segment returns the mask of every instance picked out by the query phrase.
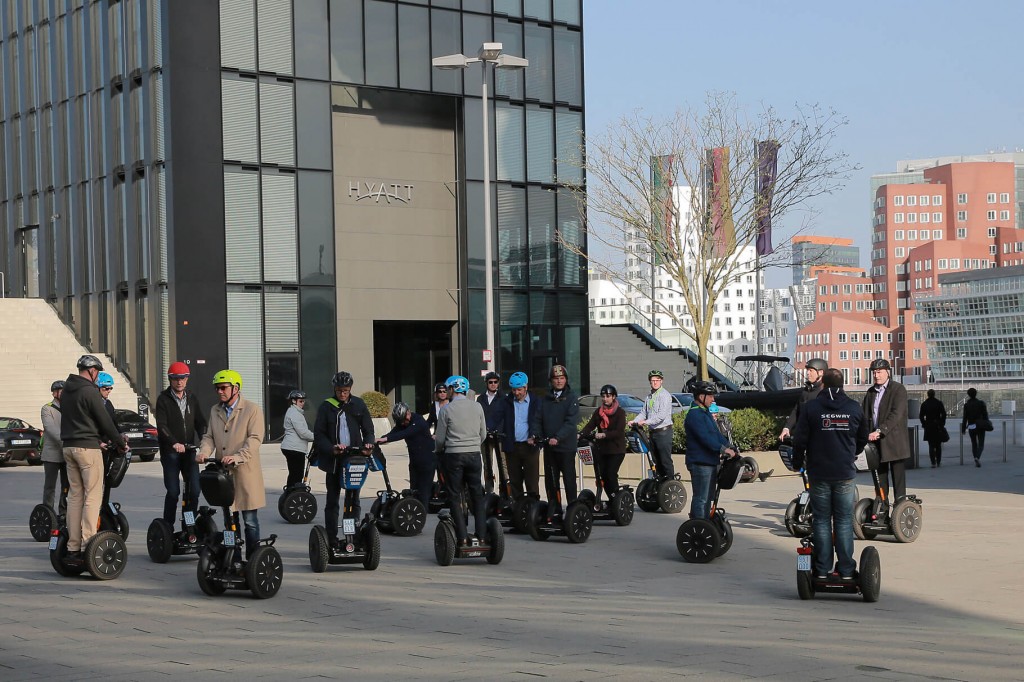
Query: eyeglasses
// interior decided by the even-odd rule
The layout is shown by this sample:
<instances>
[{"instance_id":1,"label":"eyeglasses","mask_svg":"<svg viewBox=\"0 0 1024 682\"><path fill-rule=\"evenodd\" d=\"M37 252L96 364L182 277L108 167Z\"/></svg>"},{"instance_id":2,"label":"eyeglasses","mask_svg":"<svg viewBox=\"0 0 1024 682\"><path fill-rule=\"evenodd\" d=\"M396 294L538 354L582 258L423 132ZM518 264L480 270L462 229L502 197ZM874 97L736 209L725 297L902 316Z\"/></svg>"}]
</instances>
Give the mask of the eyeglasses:
<instances>
[{"instance_id":1,"label":"eyeglasses","mask_svg":"<svg viewBox=\"0 0 1024 682\"><path fill-rule=\"evenodd\" d=\"M112 387L100 387L100 390L103 391L112 391Z\"/></svg>"},{"instance_id":2,"label":"eyeglasses","mask_svg":"<svg viewBox=\"0 0 1024 682\"><path fill-rule=\"evenodd\" d=\"M219 392L222 392L230 390L233 386L232 384L226 384L224 385L219 385L215 386L215 390Z\"/></svg>"},{"instance_id":3,"label":"eyeglasses","mask_svg":"<svg viewBox=\"0 0 1024 682\"><path fill-rule=\"evenodd\" d=\"M490 384L498 384L499 382L499 380L488 380L487 383Z\"/></svg>"}]
</instances>

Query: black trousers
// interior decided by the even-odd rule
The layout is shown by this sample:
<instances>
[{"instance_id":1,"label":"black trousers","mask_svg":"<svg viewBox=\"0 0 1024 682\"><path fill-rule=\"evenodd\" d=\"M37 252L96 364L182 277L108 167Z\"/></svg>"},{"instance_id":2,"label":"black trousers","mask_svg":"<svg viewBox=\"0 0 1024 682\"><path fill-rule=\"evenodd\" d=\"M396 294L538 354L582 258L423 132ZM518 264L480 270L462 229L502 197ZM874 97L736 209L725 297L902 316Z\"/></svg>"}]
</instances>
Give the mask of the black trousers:
<instances>
[{"instance_id":1,"label":"black trousers","mask_svg":"<svg viewBox=\"0 0 1024 682\"><path fill-rule=\"evenodd\" d=\"M618 491L619 487L618 474L620 467L624 460L625 453L604 453L599 451L595 453L595 461L599 469L603 487L609 498Z\"/></svg>"},{"instance_id":2,"label":"black trousers","mask_svg":"<svg viewBox=\"0 0 1024 682\"><path fill-rule=\"evenodd\" d=\"M480 451L469 453L445 453L442 457L446 485L451 513L455 523L457 539L462 542L468 538L467 522L463 514L463 486L464 482L469 494L469 508L474 517L474 528L476 536L483 542L486 538L486 519L484 493L481 479L482 469L482 460Z\"/></svg>"},{"instance_id":3,"label":"black trousers","mask_svg":"<svg viewBox=\"0 0 1024 682\"><path fill-rule=\"evenodd\" d=\"M538 448L524 441L515 443L512 451L505 453L513 496L517 499L523 496L524 485L525 493L539 498L539 482L540 472L539 461L540 457Z\"/></svg>"},{"instance_id":4,"label":"black trousers","mask_svg":"<svg viewBox=\"0 0 1024 682\"><path fill-rule=\"evenodd\" d=\"M986 432L979 428L975 428L968 431L971 442L973 456L976 460L980 460L980 457L984 449Z\"/></svg>"},{"instance_id":5,"label":"black trousers","mask_svg":"<svg viewBox=\"0 0 1024 682\"><path fill-rule=\"evenodd\" d=\"M336 540L338 536L340 509L340 500L342 488L340 473L327 473L326 478L325 526L328 536L331 540ZM345 492L345 509L349 518L359 519L360 513L360 490L348 489Z\"/></svg>"},{"instance_id":6,"label":"black trousers","mask_svg":"<svg viewBox=\"0 0 1024 682\"><path fill-rule=\"evenodd\" d=\"M286 460L288 469L288 474L286 482L286 489L292 486L301 482L304 474L306 457L305 453L298 451L281 449Z\"/></svg>"},{"instance_id":7,"label":"black trousers","mask_svg":"<svg viewBox=\"0 0 1024 682\"><path fill-rule=\"evenodd\" d=\"M436 467L432 457L425 462L420 462L410 459L409 468L410 487L414 492L414 496L422 502L425 509L429 509L429 505L434 479L435 471Z\"/></svg>"},{"instance_id":8,"label":"black trousers","mask_svg":"<svg viewBox=\"0 0 1024 682\"><path fill-rule=\"evenodd\" d=\"M564 507L576 500L578 495L575 466L575 451L565 452L558 452L549 447L544 448L545 487L549 506L550 513L561 512ZM554 505L558 497L560 476L565 490L564 506L556 510Z\"/></svg>"},{"instance_id":9,"label":"black trousers","mask_svg":"<svg viewBox=\"0 0 1024 682\"><path fill-rule=\"evenodd\" d=\"M51 462L43 461L44 473L44 480L43 503L52 509L56 509L54 504L56 485L59 476L61 483L61 491L65 490L69 488L69 483L66 464L62 462ZM58 512L61 516L66 514L66 497L62 493L58 499Z\"/></svg>"},{"instance_id":10,"label":"black trousers","mask_svg":"<svg viewBox=\"0 0 1024 682\"><path fill-rule=\"evenodd\" d=\"M664 428L650 431L650 441L651 451L655 461L655 466L657 475L662 478L673 478L675 474L672 456L673 427L666 427Z\"/></svg>"},{"instance_id":11,"label":"black trousers","mask_svg":"<svg viewBox=\"0 0 1024 682\"><path fill-rule=\"evenodd\" d=\"M890 503L894 503L906 494L905 459L891 462L882 462L878 470L879 482L882 490L888 492L889 487L890 471L892 479L893 497L889 498Z\"/></svg>"},{"instance_id":12,"label":"black trousers","mask_svg":"<svg viewBox=\"0 0 1024 682\"><path fill-rule=\"evenodd\" d=\"M937 465L941 463L942 451L942 442L938 439L933 441L928 441L929 449L929 457L932 465Z\"/></svg>"}]
</instances>

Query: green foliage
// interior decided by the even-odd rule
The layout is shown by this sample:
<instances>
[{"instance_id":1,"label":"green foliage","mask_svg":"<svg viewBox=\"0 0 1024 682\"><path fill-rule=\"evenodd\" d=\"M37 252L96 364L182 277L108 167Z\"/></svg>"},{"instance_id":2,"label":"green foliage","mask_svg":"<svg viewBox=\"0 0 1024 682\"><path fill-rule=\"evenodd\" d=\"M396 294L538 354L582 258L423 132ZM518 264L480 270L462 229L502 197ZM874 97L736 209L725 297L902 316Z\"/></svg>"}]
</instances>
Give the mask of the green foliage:
<instances>
[{"instance_id":1,"label":"green foliage","mask_svg":"<svg viewBox=\"0 0 1024 682\"><path fill-rule=\"evenodd\" d=\"M367 406L369 413L372 418L385 418L389 417L392 407L390 402L384 394L376 391L367 391L360 396Z\"/></svg>"},{"instance_id":2,"label":"green foliage","mask_svg":"<svg viewBox=\"0 0 1024 682\"><path fill-rule=\"evenodd\" d=\"M685 452L686 445L685 426L685 422L686 410L673 414L673 443L672 452L681 454Z\"/></svg>"},{"instance_id":3,"label":"green foliage","mask_svg":"<svg viewBox=\"0 0 1024 682\"><path fill-rule=\"evenodd\" d=\"M746 408L732 411L728 416L732 425L734 438L738 447L744 451L763 451L777 448L777 435L780 429L776 423L776 419L753 408Z\"/></svg>"}]
</instances>

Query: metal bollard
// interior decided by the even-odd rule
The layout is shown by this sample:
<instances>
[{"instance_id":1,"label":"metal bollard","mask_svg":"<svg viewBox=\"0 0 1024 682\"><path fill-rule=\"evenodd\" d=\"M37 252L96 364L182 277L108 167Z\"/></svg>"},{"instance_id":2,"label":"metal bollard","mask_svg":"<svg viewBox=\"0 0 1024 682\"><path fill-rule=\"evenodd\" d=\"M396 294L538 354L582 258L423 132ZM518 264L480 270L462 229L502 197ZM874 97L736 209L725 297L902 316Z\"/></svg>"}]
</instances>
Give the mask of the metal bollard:
<instances>
[{"instance_id":1,"label":"metal bollard","mask_svg":"<svg viewBox=\"0 0 1024 682\"><path fill-rule=\"evenodd\" d=\"M1007 461L1007 425L1005 421L1002 422L1003 446L1003 462L1006 463Z\"/></svg>"},{"instance_id":2,"label":"metal bollard","mask_svg":"<svg viewBox=\"0 0 1024 682\"><path fill-rule=\"evenodd\" d=\"M962 466L964 463L964 435L961 431L960 436L960 465Z\"/></svg>"},{"instance_id":3,"label":"metal bollard","mask_svg":"<svg viewBox=\"0 0 1024 682\"><path fill-rule=\"evenodd\" d=\"M1012 444L1017 446L1017 440L1016 417L1016 411L1014 410L1012 414Z\"/></svg>"}]
</instances>

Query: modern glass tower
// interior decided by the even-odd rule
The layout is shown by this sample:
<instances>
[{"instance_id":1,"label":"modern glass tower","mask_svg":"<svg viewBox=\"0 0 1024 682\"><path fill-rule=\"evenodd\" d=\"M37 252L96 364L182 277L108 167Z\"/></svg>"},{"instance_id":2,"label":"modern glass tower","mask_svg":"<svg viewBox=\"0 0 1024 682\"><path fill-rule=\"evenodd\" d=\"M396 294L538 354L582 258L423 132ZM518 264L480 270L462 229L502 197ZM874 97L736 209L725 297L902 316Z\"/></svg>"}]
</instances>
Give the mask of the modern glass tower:
<instances>
[{"instance_id":1,"label":"modern glass tower","mask_svg":"<svg viewBox=\"0 0 1024 682\"><path fill-rule=\"evenodd\" d=\"M264 405L272 436L279 427L289 389L303 387L317 403L338 368L354 373L357 392L376 389L425 409L432 382L459 371L479 387L485 338L481 70L432 70L431 57L461 52L474 55L482 43L494 41L531 62L525 72L489 72L496 339L496 366L506 376L521 369L542 386L551 363L567 364L572 378L588 377L585 263L560 245L557 236L583 245L580 208L560 183L581 181L577 158L584 128L581 0L7 0L0 10L0 66L4 75L0 105L0 235L8 295L46 297L89 349L109 353L141 394L155 400L169 361L189 361L197 389L226 365L243 373L245 395Z\"/></svg>"}]
</instances>

